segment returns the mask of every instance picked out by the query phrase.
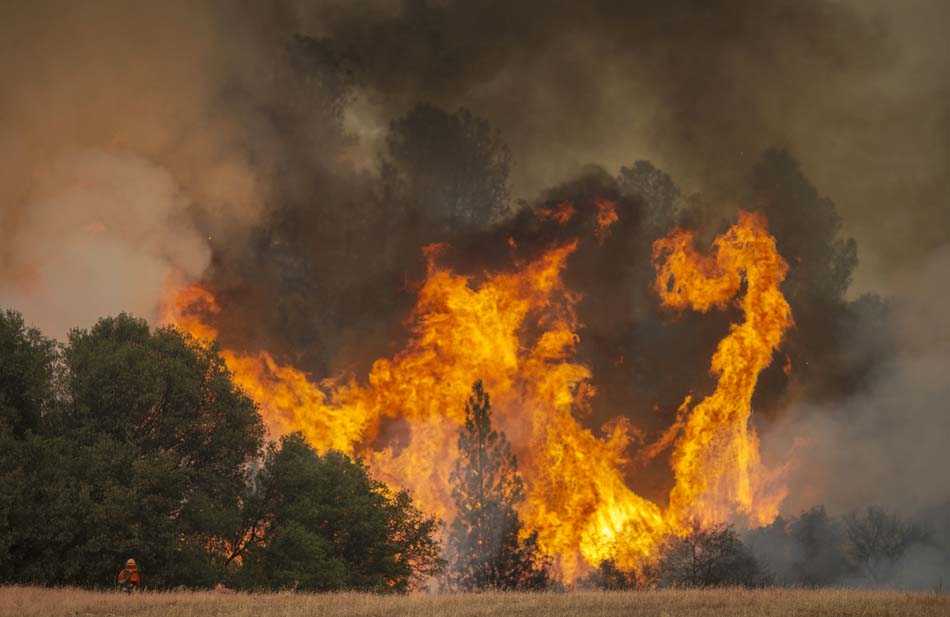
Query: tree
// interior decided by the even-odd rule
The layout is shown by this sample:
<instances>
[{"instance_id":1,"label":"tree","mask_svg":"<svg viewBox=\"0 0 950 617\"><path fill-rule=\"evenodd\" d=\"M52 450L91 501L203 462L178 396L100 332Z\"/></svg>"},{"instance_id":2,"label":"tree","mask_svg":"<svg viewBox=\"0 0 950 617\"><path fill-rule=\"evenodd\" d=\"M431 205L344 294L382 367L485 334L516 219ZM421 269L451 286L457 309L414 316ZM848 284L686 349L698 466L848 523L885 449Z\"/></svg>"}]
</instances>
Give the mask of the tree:
<instances>
[{"instance_id":1,"label":"tree","mask_svg":"<svg viewBox=\"0 0 950 617\"><path fill-rule=\"evenodd\" d=\"M4 581L97 586L109 583L122 562L130 556L140 562L146 584L157 587L174 585L211 586L220 578L229 552L229 539L239 534L240 502L246 490L250 463L260 454L264 427L252 401L235 386L217 350L206 347L170 327L151 331L145 321L125 315L102 319L89 330L73 330L60 356L51 357L53 346L7 317L1 332L19 331L20 343L9 347L18 351L5 359L4 381L25 389L14 398L1 396L15 410L0 421L0 491L0 516L4 520L0 572ZM7 495L16 495L16 502L7 507Z\"/></svg>"},{"instance_id":2,"label":"tree","mask_svg":"<svg viewBox=\"0 0 950 617\"><path fill-rule=\"evenodd\" d=\"M147 322L125 315L102 319L91 330L73 330L60 357L54 345L23 325L18 315L0 312L0 349L5 350L0 378L0 570L0 582L107 586L126 558L136 558L147 586L212 586L230 572L247 587L287 587L405 591L417 587L441 568L440 546L433 537L439 522L417 510L406 492L394 492L369 477L364 466L337 452L319 457L297 434L270 448L255 481L263 439L263 425L253 402L235 386L218 351L173 328L149 329Z\"/></svg>"},{"instance_id":3,"label":"tree","mask_svg":"<svg viewBox=\"0 0 950 617\"><path fill-rule=\"evenodd\" d=\"M51 340L46 338L35 328L27 327L19 313L0 310L0 423L5 424L18 438L23 438L27 431L39 432L42 420L52 404L54 371L57 355L56 344Z\"/></svg>"},{"instance_id":4,"label":"tree","mask_svg":"<svg viewBox=\"0 0 950 617\"><path fill-rule=\"evenodd\" d=\"M824 506L815 506L809 510L801 512L799 516L789 519L779 517L770 525L747 531L743 538L757 559L766 564L776 584L806 587L823 587L839 584L852 576L854 568L847 555L843 528L839 520L827 514Z\"/></svg>"},{"instance_id":5,"label":"tree","mask_svg":"<svg viewBox=\"0 0 950 617\"><path fill-rule=\"evenodd\" d=\"M800 165L787 150L770 149L765 151L754 166L751 182L756 201L756 208L767 216L770 232L775 236L784 255L794 263L783 286L789 296L816 303L820 301L827 303L841 302L850 284L853 271L857 265L857 250L855 239L840 237L842 221L833 201L820 195L801 171Z\"/></svg>"},{"instance_id":6,"label":"tree","mask_svg":"<svg viewBox=\"0 0 950 617\"><path fill-rule=\"evenodd\" d=\"M300 434L291 434L270 447L256 484L255 496L247 503L249 532L237 555L244 566L233 576L236 585L246 588L292 589L315 591L350 589L381 592L402 592L418 588L441 568L440 545L434 537L438 527L437 519L425 515L415 507L407 492L393 493L383 484L371 478L363 464L333 450L321 456L311 448Z\"/></svg>"},{"instance_id":7,"label":"tree","mask_svg":"<svg viewBox=\"0 0 950 617\"><path fill-rule=\"evenodd\" d=\"M642 199L643 205L640 216L646 229L654 236L665 233L672 225L676 203L679 198L679 191L668 174L658 169L647 161L636 161L631 167L621 167L617 180L620 189L623 194L632 195Z\"/></svg>"},{"instance_id":8,"label":"tree","mask_svg":"<svg viewBox=\"0 0 950 617\"><path fill-rule=\"evenodd\" d=\"M901 520L896 514L888 513L880 507L869 507L863 516L854 511L845 516L844 522L849 545L849 552L854 562L872 583L879 584L888 580L895 574L897 563L910 547L916 544L925 544L929 542L931 535L928 529L918 524Z\"/></svg>"},{"instance_id":9,"label":"tree","mask_svg":"<svg viewBox=\"0 0 950 617\"><path fill-rule=\"evenodd\" d=\"M806 395L814 399L846 395L864 387L867 377L877 364L888 357L893 328L888 311L870 298L848 301L845 297L858 261L856 240L844 236L842 220L833 201L821 195L802 172L800 164L788 151L770 148L762 154L752 170L750 204L766 216L770 233L775 236L778 249L789 264L789 270L781 288L790 304L796 327L789 333L783 348L794 364L795 379ZM762 373L754 407L764 410L774 405L788 381L778 361Z\"/></svg>"},{"instance_id":10,"label":"tree","mask_svg":"<svg viewBox=\"0 0 950 617\"><path fill-rule=\"evenodd\" d=\"M45 419L54 404L54 383L58 353L54 342L42 336L37 329L26 326L21 316L17 312L0 310L0 581L13 581L22 570L24 561L34 548L24 531L35 526L44 514L32 497L36 487L34 472Z\"/></svg>"},{"instance_id":11,"label":"tree","mask_svg":"<svg viewBox=\"0 0 950 617\"><path fill-rule=\"evenodd\" d=\"M850 568L844 548L844 535L839 522L827 514L823 506L818 506L804 512L788 526L790 534L797 542L801 552L792 565L796 584L810 587L829 586L844 577Z\"/></svg>"},{"instance_id":12,"label":"tree","mask_svg":"<svg viewBox=\"0 0 950 617\"><path fill-rule=\"evenodd\" d=\"M749 587L759 587L769 584L770 578L754 557L746 548L730 525L699 528L684 537L671 537L662 548L660 561L657 570L658 585L672 587L709 587L738 585Z\"/></svg>"},{"instance_id":13,"label":"tree","mask_svg":"<svg viewBox=\"0 0 950 617\"><path fill-rule=\"evenodd\" d=\"M252 400L232 382L226 365L214 346L208 346L173 328L150 329L145 321L124 314L99 320L90 330L72 330L64 354L68 403L62 413L62 426L75 434L83 448L115 450L125 465L106 476L128 491L143 481L160 483L175 496L170 510L161 510L175 524L176 551L163 555L159 580L167 584L180 583L198 586L213 585L223 573L222 567L228 555L227 539L234 535L251 461L257 457L263 444L263 424ZM131 513L110 518L125 522L126 527L114 529L113 544L119 546L137 537L139 524ZM92 558L82 551L90 548L79 540L77 557L81 562ZM123 557L119 552L107 557L110 562ZM148 493L137 494L139 499L150 500ZM151 477L161 469L168 474Z\"/></svg>"},{"instance_id":14,"label":"tree","mask_svg":"<svg viewBox=\"0 0 950 617\"><path fill-rule=\"evenodd\" d=\"M25 489L19 496L23 513L14 529L17 536L8 554L15 567L6 580L60 585L65 584L89 586L107 585L126 558L132 557L141 562L146 585L159 587L176 583L201 584L205 581L189 578L194 572L179 569L179 524L174 517L180 506L188 483L171 458L143 458L127 445L106 434L83 430L71 435L34 436L20 446L30 462Z\"/></svg>"},{"instance_id":15,"label":"tree","mask_svg":"<svg viewBox=\"0 0 950 617\"><path fill-rule=\"evenodd\" d=\"M636 573L631 571L624 570L618 567L613 559L608 559L600 562L597 568L586 577L580 581L579 586L582 588L590 588L606 590L627 590L637 588L638 584Z\"/></svg>"},{"instance_id":16,"label":"tree","mask_svg":"<svg viewBox=\"0 0 950 617\"><path fill-rule=\"evenodd\" d=\"M510 152L501 140L499 132L464 108L451 114L430 105L418 105L406 115L392 123L387 140L387 152L382 163L382 174L389 201L403 204L418 225L431 226L439 236L451 231L485 228L507 212L509 199L508 180L511 164Z\"/></svg>"},{"instance_id":17,"label":"tree","mask_svg":"<svg viewBox=\"0 0 950 617\"><path fill-rule=\"evenodd\" d=\"M458 513L451 526L448 542L452 562L449 581L452 586L464 590L496 589L501 590L543 589L548 583L548 561L542 557L537 541L537 532L525 535L515 507L524 497L523 483L517 470L517 462L504 435L492 429L490 399L481 382L476 380L465 410L465 424L459 436L459 457L451 477L453 497Z\"/></svg>"}]
</instances>

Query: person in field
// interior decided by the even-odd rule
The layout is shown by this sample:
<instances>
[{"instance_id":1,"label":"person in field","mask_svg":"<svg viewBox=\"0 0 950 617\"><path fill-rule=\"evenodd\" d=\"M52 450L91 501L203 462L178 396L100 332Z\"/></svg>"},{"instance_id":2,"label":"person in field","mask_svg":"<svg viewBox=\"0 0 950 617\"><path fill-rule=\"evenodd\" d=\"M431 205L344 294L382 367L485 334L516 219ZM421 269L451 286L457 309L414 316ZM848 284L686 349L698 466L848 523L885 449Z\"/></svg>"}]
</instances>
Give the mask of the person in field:
<instances>
[{"instance_id":1,"label":"person in field","mask_svg":"<svg viewBox=\"0 0 950 617\"><path fill-rule=\"evenodd\" d=\"M117 584L119 588L129 593L138 587L140 583L140 577L135 560L130 558L126 563L125 568L120 571L116 577Z\"/></svg>"}]
</instances>

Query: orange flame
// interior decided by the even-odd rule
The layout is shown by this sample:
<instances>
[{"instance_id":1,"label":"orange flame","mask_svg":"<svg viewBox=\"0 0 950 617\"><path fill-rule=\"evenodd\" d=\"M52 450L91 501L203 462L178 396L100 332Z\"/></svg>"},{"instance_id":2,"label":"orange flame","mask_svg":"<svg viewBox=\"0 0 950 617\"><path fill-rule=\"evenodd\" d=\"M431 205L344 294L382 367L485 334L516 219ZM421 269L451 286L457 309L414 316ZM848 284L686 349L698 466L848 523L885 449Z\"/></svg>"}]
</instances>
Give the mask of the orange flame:
<instances>
[{"instance_id":1,"label":"orange flame","mask_svg":"<svg viewBox=\"0 0 950 617\"><path fill-rule=\"evenodd\" d=\"M776 480L761 466L757 435L749 425L752 396L759 373L768 365L785 332L793 323L789 306L779 288L788 266L777 251L774 238L768 233L764 217L740 211L739 223L714 241L712 255L706 258L695 251L692 233L680 230L654 243L654 260L657 266L656 288L664 307L678 309L689 307L704 313L713 307L722 308L738 294L744 279L747 290L738 303L745 315L745 321L731 326L730 332L720 343L712 359L711 372L720 377L716 390L693 409L674 448L673 465L676 481L670 496L670 521L678 529L728 520L738 513L756 524L768 524L777 516L778 506L784 496L784 489L769 486Z\"/></svg>"},{"instance_id":2,"label":"orange flame","mask_svg":"<svg viewBox=\"0 0 950 617\"><path fill-rule=\"evenodd\" d=\"M689 523L725 520L733 508L764 522L775 503L760 492L757 442L747 425L754 382L791 319L777 286L785 267L761 219L743 213L738 225L717 241L714 259L696 255L689 233L678 231L655 244L658 272L657 285L665 306L705 309L723 305L738 292L743 274L749 285L742 302L748 321L733 328L713 358L713 370L722 376L717 392L688 413L688 399L679 412L677 423L648 454L652 457L675 440L673 463L676 480L668 511L634 493L624 479L631 462L626 453L637 431L624 419L615 420L599 436L578 422L595 393L588 368L572 361L579 326L574 309L579 297L564 286L560 275L577 242L551 249L535 261L519 264L512 272L486 273L480 283L438 266L445 244L424 248L429 270L408 323L410 338L400 353L375 361L365 383L340 379L314 383L305 373L275 360L270 354L221 351L238 385L257 401L272 436L299 430L317 450L336 449L363 457L376 477L394 486L410 489L423 508L449 519L454 514L448 479L457 454L457 434L464 421L464 402L473 381L481 378L492 397L495 421L512 442L527 489L520 513L528 531L538 531L541 550L555 558L561 577L570 582L587 567L612 557L621 568L638 569L654 558L664 537ZM218 333L205 323L219 311L212 294L197 285L180 290L163 318L202 339L213 339Z\"/></svg>"},{"instance_id":3,"label":"orange flame","mask_svg":"<svg viewBox=\"0 0 950 617\"><path fill-rule=\"evenodd\" d=\"M616 203L606 200L596 200L597 213L595 233L598 243L602 245L604 241L610 234L610 228L618 219L618 215L616 211Z\"/></svg>"},{"instance_id":4,"label":"orange flame","mask_svg":"<svg viewBox=\"0 0 950 617\"><path fill-rule=\"evenodd\" d=\"M562 226L567 224L576 212L574 205L568 201L564 201L551 208L545 209L538 209L536 213L540 221L552 220Z\"/></svg>"}]
</instances>

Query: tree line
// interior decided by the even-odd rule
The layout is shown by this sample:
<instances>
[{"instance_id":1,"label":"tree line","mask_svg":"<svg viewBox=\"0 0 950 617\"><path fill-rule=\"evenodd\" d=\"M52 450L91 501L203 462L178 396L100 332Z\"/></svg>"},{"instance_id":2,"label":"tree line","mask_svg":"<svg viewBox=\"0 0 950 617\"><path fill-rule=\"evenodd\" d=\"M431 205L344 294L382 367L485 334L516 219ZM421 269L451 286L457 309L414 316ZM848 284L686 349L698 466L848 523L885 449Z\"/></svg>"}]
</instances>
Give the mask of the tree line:
<instances>
[{"instance_id":1,"label":"tree line","mask_svg":"<svg viewBox=\"0 0 950 617\"><path fill-rule=\"evenodd\" d=\"M551 560L542 553L536 533L526 533L517 512L525 490L506 435L493 429L490 397L480 381L474 384L458 439L459 456L450 479L457 515L448 526L416 507L407 491L394 491L371 477L364 463L338 452L318 453L297 433L268 444L256 404L235 385L215 345L207 345L172 327L150 329L145 321L124 314L102 319L90 329L73 329L63 345L50 340L12 311L0 311L0 582L106 587L127 557L138 561L146 586L205 588L221 584L240 589L357 590L400 593L433 585L453 591L561 589ZM950 561L945 540L928 527L877 508L835 519L821 507L743 534L726 524L667 539L657 562L637 572L623 570L610 560L603 562L578 585L605 589L770 585L907 584L908 556L931 559L922 586L937 586Z\"/></svg>"},{"instance_id":2,"label":"tree line","mask_svg":"<svg viewBox=\"0 0 950 617\"><path fill-rule=\"evenodd\" d=\"M73 330L64 344L56 344L25 324L20 314L0 311L0 582L56 585L107 586L127 557L139 562L144 584L153 587L210 587L220 583L240 588L402 591L418 586L441 566L438 521L417 509L406 492L392 492L371 477L362 463L336 452L318 454L297 434L265 446L263 423L253 401L235 386L219 353L173 328L150 329L145 321L126 315L104 318L88 330Z\"/></svg>"}]
</instances>

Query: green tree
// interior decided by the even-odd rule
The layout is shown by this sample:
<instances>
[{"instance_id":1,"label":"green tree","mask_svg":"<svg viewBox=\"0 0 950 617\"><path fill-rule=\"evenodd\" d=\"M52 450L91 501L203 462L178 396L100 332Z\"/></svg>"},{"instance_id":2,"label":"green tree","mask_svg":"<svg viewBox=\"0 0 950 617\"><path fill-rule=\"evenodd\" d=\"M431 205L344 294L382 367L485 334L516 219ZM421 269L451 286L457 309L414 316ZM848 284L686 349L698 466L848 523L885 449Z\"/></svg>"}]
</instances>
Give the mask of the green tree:
<instances>
[{"instance_id":1,"label":"green tree","mask_svg":"<svg viewBox=\"0 0 950 617\"><path fill-rule=\"evenodd\" d=\"M146 584L208 586L221 578L235 538L241 536L240 506L246 492L250 464L260 453L264 427L252 401L235 387L220 355L170 327L151 331L146 322L126 315L102 319L90 330L73 330L60 358L54 358L52 345L7 314L0 332L1 343L17 353L4 356L3 387L23 388L15 397L0 395L6 406L0 424L0 516L5 522L0 540L5 550L0 561L0 573L5 581L96 586L108 584L128 556L139 560Z\"/></svg>"},{"instance_id":2,"label":"green tree","mask_svg":"<svg viewBox=\"0 0 950 617\"><path fill-rule=\"evenodd\" d=\"M515 506L524 499L523 483L517 470L517 461L504 434L492 430L490 397L478 380L466 405L464 426L459 437L459 458L451 477L453 497L458 513L451 526L448 542L451 559L449 582L453 587L464 590L498 589L503 590L543 589L548 583L548 561L541 555L537 541L537 531L525 536Z\"/></svg>"},{"instance_id":3,"label":"green tree","mask_svg":"<svg viewBox=\"0 0 950 617\"><path fill-rule=\"evenodd\" d=\"M43 519L44 513L34 496L36 488L35 469L42 446L41 432L54 403L57 350L54 342L42 336L37 329L26 326L21 316L17 312L0 310L0 581L8 582L16 580L30 554L38 547L26 531Z\"/></svg>"},{"instance_id":4,"label":"green tree","mask_svg":"<svg viewBox=\"0 0 950 617\"><path fill-rule=\"evenodd\" d=\"M55 342L46 338L35 328L27 327L19 313L0 310L0 423L4 424L18 437L23 438L27 431L38 432L44 416L49 411L54 394L53 381L57 354Z\"/></svg>"},{"instance_id":5,"label":"green tree","mask_svg":"<svg viewBox=\"0 0 950 617\"><path fill-rule=\"evenodd\" d=\"M16 557L16 566L8 580L49 584L108 585L125 559L132 556L141 562L146 583L155 587L178 582L195 584L186 578L176 578L176 574L191 574L175 571L179 553L178 524L174 517L180 506L187 487L185 475L175 469L173 459L143 458L127 445L106 434L84 430L70 435L35 436L20 445L29 462L27 489L19 495L24 512L15 528L17 538L10 556Z\"/></svg>"},{"instance_id":6,"label":"green tree","mask_svg":"<svg viewBox=\"0 0 950 617\"><path fill-rule=\"evenodd\" d=\"M244 565L234 576L234 584L246 588L293 589L316 591L348 589L403 592L419 587L441 567L440 546L434 537L439 522L415 508L406 492L392 493L385 485L372 479L364 466L341 453L332 451L320 456L308 445L300 434L292 434L269 447L265 462L257 479L255 495L246 505L248 531L237 557Z\"/></svg>"}]
</instances>

